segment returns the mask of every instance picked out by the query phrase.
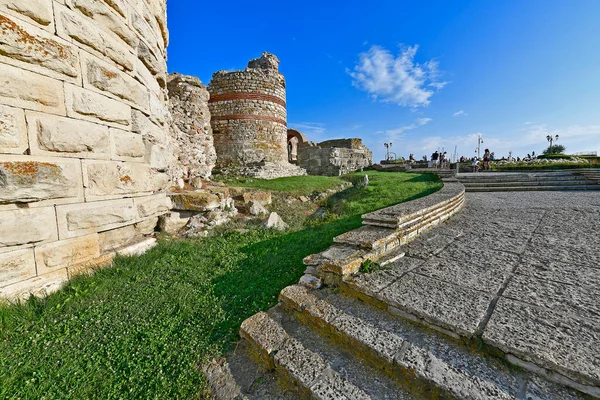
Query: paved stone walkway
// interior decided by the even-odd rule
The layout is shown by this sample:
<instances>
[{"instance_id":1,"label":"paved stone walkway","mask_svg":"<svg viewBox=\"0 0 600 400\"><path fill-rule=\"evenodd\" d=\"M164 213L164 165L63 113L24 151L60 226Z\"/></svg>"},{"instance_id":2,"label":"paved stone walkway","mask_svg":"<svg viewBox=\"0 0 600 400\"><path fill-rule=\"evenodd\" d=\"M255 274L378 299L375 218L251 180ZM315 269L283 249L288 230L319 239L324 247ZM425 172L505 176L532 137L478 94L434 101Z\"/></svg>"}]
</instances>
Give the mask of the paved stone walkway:
<instances>
[{"instance_id":1,"label":"paved stone walkway","mask_svg":"<svg viewBox=\"0 0 600 400\"><path fill-rule=\"evenodd\" d=\"M525 361L557 372L583 385L600 386L600 192L530 192L525 193L468 193L466 206L460 214L406 246L406 256L394 263L392 269L363 276L351 284L354 288L377 298L394 307L401 314L416 316L428 324L445 329L451 333L473 338L481 336L484 342L505 352L511 361L518 363Z\"/></svg>"}]
</instances>

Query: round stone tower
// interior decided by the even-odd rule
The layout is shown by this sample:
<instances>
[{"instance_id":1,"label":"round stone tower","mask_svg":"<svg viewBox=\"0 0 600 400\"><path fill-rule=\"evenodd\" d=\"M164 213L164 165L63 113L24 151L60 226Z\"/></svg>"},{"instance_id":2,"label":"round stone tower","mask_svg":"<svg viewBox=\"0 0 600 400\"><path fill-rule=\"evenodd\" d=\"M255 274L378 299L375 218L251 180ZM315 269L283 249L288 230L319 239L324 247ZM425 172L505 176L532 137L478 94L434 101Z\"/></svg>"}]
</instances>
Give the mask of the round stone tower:
<instances>
[{"instance_id":1,"label":"round stone tower","mask_svg":"<svg viewBox=\"0 0 600 400\"><path fill-rule=\"evenodd\" d=\"M217 154L217 170L234 172L264 178L272 178L284 176L302 175L306 172L288 162L287 137L286 89L284 76L278 71L279 61L275 55L264 52L261 58L251 60L245 70L232 72L222 71L214 73L208 88L210 95L209 105L215 146Z\"/></svg>"}]
</instances>

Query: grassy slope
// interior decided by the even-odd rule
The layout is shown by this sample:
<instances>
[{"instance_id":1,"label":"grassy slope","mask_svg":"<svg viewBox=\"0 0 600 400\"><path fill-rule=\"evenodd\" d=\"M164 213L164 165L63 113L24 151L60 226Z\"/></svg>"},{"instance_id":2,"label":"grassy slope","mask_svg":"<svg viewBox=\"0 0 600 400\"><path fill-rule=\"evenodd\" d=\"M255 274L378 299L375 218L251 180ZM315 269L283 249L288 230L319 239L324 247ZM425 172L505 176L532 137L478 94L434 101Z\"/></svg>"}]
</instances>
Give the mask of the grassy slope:
<instances>
[{"instance_id":1,"label":"grassy slope","mask_svg":"<svg viewBox=\"0 0 600 400\"><path fill-rule=\"evenodd\" d=\"M113 268L101 270L92 276L75 279L63 290L44 299L30 299L26 304L0 308L0 398L45 398L49 399L112 398L203 398L204 384L198 371L201 364L225 351L237 338L238 328L244 319L275 304L280 289L297 281L303 272L302 257L328 248L334 236L361 226L360 214L421 196L439 189L441 185L433 176L370 172L371 185L368 189L351 188L330 201L328 206L337 211L338 219L282 234L263 230L254 230L244 234L233 232L199 241L163 240L160 245L143 256L117 259Z\"/></svg>"},{"instance_id":2,"label":"grassy slope","mask_svg":"<svg viewBox=\"0 0 600 400\"><path fill-rule=\"evenodd\" d=\"M250 178L232 179L223 180L223 182L232 186L257 188L272 191L284 192L293 195L306 195L316 191L325 191L329 189L334 189L340 186L344 182L342 178L338 177L312 176L300 176L296 177L281 178L270 180Z\"/></svg>"}]
</instances>

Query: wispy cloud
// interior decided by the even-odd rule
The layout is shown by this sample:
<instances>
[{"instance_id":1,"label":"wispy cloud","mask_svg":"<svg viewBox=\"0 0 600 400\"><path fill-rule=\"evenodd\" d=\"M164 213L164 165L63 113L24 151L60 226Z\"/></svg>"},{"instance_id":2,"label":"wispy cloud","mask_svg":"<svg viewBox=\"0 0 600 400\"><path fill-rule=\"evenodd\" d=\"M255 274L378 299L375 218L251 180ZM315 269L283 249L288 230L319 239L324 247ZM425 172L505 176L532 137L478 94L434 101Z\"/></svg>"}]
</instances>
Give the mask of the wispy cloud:
<instances>
[{"instance_id":1,"label":"wispy cloud","mask_svg":"<svg viewBox=\"0 0 600 400\"><path fill-rule=\"evenodd\" d=\"M306 135L308 140L317 142L322 141L326 134L327 130L325 124L317 122L302 122L298 123L290 123L288 128L297 130Z\"/></svg>"},{"instance_id":2,"label":"wispy cloud","mask_svg":"<svg viewBox=\"0 0 600 400\"><path fill-rule=\"evenodd\" d=\"M425 125L433 120L430 118L418 118L414 123L407 125L401 126L397 128L375 132L376 134L380 135L382 134L387 135L388 138L392 139L405 132L416 129L421 126Z\"/></svg>"},{"instance_id":3,"label":"wispy cloud","mask_svg":"<svg viewBox=\"0 0 600 400\"><path fill-rule=\"evenodd\" d=\"M460 116L467 116L467 114L464 110L460 110L456 112L452 115L455 117Z\"/></svg>"},{"instance_id":4,"label":"wispy cloud","mask_svg":"<svg viewBox=\"0 0 600 400\"><path fill-rule=\"evenodd\" d=\"M437 60L430 60L420 64L415 61L415 56L418 50L418 45L401 47L400 52L396 58L388 49L373 45L367 52L359 54L359 61L352 71L347 71L353 79L354 86L369 93L373 98L383 102L390 102L406 107L420 107L430 105L430 99L434 92L443 88L447 83L439 80L440 75L439 66Z\"/></svg>"}]
</instances>

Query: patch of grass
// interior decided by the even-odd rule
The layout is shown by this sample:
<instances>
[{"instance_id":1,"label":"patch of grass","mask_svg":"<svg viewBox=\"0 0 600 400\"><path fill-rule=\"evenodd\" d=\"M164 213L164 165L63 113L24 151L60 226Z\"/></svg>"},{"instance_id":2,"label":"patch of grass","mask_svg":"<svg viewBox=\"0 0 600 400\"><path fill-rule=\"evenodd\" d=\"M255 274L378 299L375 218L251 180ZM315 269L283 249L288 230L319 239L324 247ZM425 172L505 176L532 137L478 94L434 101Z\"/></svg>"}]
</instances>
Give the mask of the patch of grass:
<instances>
[{"instance_id":1,"label":"patch of grass","mask_svg":"<svg viewBox=\"0 0 600 400\"><path fill-rule=\"evenodd\" d=\"M281 289L298 281L304 270L302 260L305 256L322 251L331 245L333 237L361 226L361 214L427 194L439 189L441 184L435 176L384 172L378 173L369 172L370 184L368 188L350 188L329 201L330 219L304 226L299 222L293 230L284 233L254 228L245 233L231 232L199 240L162 239L157 247L140 257L117 258L112 268L100 270L95 275L75 278L62 290L43 299L32 298L21 304L0 307L0 398L45 399L71 399L94 398L188 399L209 398L199 367L214 357L222 355L238 338L238 331L242 321L255 313L275 305Z\"/></svg>"},{"instance_id":2,"label":"patch of grass","mask_svg":"<svg viewBox=\"0 0 600 400\"><path fill-rule=\"evenodd\" d=\"M378 263L372 261L372 260L368 259L362 263L360 267L360 272L367 274L369 274L373 272L386 269L386 268L382 266Z\"/></svg>"},{"instance_id":3,"label":"patch of grass","mask_svg":"<svg viewBox=\"0 0 600 400\"><path fill-rule=\"evenodd\" d=\"M330 189L335 189L345 182L339 177L311 176L298 176L296 177L280 178L271 180L241 177L239 178L231 178L221 177L222 181L227 184L233 186L254 188L286 193L295 196L308 195L314 192L321 192Z\"/></svg>"}]
</instances>

